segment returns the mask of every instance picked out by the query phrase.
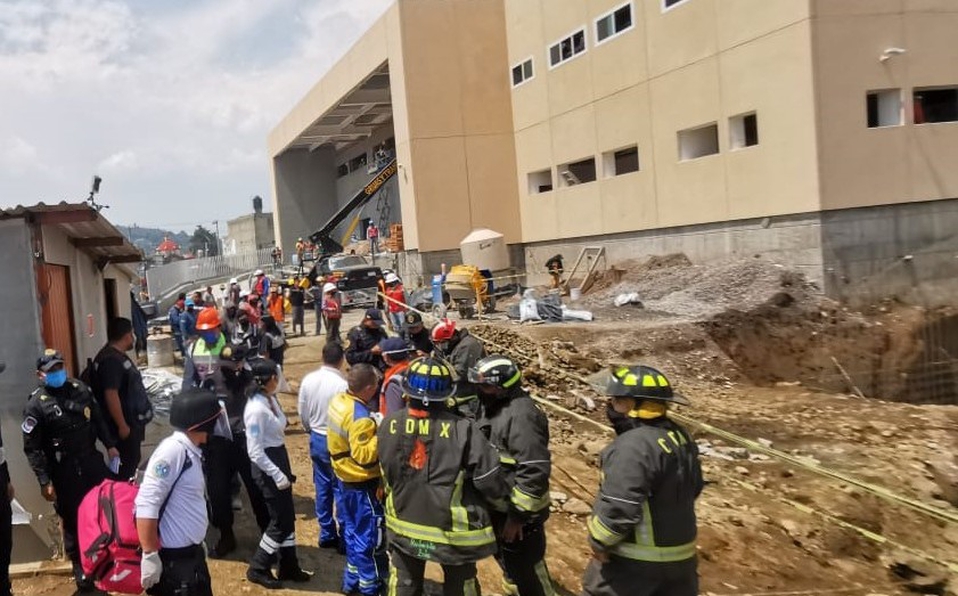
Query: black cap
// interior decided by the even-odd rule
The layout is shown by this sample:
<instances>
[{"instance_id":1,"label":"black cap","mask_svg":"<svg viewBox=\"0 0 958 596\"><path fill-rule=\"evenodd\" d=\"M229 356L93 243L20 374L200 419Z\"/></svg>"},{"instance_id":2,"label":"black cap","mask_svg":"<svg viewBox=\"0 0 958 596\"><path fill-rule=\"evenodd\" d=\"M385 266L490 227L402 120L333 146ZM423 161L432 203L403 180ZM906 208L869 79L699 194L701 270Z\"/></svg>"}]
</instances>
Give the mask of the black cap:
<instances>
[{"instance_id":1,"label":"black cap","mask_svg":"<svg viewBox=\"0 0 958 596\"><path fill-rule=\"evenodd\" d=\"M41 357L37 361L37 370L44 372L48 372L54 367L59 364L60 365L64 364L64 359L60 352L54 349L46 349Z\"/></svg>"},{"instance_id":2,"label":"black cap","mask_svg":"<svg viewBox=\"0 0 958 596\"><path fill-rule=\"evenodd\" d=\"M380 326L384 323L380 309L370 308L365 311L365 320L370 320L376 323Z\"/></svg>"},{"instance_id":3,"label":"black cap","mask_svg":"<svg viewBox=\"0 0 958 596\"><path fill-rule=\"evenodd\" d=\"M253 376L257 383L264 384L268 382L273 377L279 375L277 364L273 360L266 358L258 358L250 362L250 368Z\"/></svg>"},{"instance_id":4,"label":"black cap","mask_svg":"<svg viewBox=\"0 0 958 596\"><path fill-rule=\"evenodd\" d=\"M422 316L418 312L408 311L405 316L405 323L410 326L419 325L423 325Z\"/></svg>"},{"instance_id":5,"label":"black cap","mask_svg":"<svg viewBox=\"0 0 958 596\"><path fill-rule=\"evenodd\" d=\"M215 394L211 391L200 388L191 388L173 397L171 405L169 418L171 427L178 430L185 431L216 417L222 408Z\"/></svg>"}]
</instances>

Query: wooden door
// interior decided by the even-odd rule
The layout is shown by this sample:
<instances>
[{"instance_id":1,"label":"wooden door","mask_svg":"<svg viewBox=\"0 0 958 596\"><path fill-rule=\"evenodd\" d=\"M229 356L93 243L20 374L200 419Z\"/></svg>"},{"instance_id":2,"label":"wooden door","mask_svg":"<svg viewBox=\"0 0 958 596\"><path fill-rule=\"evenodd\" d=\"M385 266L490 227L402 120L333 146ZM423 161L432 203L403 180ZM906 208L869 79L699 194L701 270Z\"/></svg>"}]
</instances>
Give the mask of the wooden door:
<instances>
[{"instance_id":1,"label":"wooden door","mask_svg":"<svg viewBox=\"0 0 958 596\"><path fill-rule=\"evenodd\" d=\"M68 267L58 265L44 264L39 267L38 290L41 301L42 335L45 346L59 350L64 357L66 370L70 376L78 376L74 331L74 318L72 306L72 294Z\"/></svg>"}]
</instances>

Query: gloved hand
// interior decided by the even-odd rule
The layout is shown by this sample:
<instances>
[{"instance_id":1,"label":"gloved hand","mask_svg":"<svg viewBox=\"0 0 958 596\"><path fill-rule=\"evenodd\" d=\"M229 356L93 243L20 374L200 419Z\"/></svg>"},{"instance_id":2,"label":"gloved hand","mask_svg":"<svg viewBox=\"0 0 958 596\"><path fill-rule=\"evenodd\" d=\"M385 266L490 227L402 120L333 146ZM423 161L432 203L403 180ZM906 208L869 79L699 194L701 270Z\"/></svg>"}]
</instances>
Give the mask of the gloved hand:
<instances>
[{"instance_id":1,"label":"gloved hand","mask_svg":"<svg viewBox=\"0 0 958 596\"><path fill-rule=\"evenodd\" d=\"M370 414L370 418L372 418L378 427L382 422L384 418L383 414L379 412L371 412Z\"/></svg>"},{"instance_id":2,"label":"gloved hand","mask_svg":"<svg viewBox=\"0 0 958 596\"><path fill-rule=\"evenodd\" d=\"M149 553L143 553L141 564L141 584L145 591L159 583L162 573L162 563L158 552L153 552Z\"/></svg>"},{"instance_id":3,"label":"gloved hand","mask_svg":"<svg viewBox=\"0 0 958 596\"><path fill-rule=\"evenodd\" d=\"M287 490L291 488L291 482L287 476L283 475L280 481L276 482L277 489L282 491Z\"/></svg>"}]
</instances>

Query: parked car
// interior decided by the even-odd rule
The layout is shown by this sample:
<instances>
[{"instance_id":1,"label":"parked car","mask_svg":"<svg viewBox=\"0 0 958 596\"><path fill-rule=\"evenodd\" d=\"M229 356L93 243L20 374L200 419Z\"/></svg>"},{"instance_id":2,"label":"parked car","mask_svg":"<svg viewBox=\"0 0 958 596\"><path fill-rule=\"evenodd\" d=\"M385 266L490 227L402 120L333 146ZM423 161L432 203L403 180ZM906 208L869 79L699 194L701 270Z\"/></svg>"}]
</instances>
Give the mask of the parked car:
<instances>
[{"instance_id":1,"label":"parked car","mask_svg":"<svg viewBox=\"0 0 958 596\"><path fill-rule=\"evenodd\" d=\"M342 304L344 308L367 307L376 305L379 280L383 279L383 271L377 266L373 265L362 255L349 254L321 255L309 274L310 282L314 284L319 277L324 278L325 282L336 283L342 296Z\"/></svg>"}]
</instances>

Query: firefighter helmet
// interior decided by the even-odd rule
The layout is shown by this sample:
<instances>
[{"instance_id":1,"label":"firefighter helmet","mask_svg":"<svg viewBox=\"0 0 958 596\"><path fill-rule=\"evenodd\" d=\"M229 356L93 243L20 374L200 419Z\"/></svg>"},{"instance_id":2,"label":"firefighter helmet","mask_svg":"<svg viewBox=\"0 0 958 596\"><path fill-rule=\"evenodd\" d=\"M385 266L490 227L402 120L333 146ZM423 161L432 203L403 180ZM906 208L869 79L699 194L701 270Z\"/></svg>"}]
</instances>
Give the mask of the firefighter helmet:
<instances>
[{"instance_id":1,"label":"firefighter helmet","mask_svg":"<svg viewBox=\"0 0 958 596\"><path fill-rule=\"evenodd\" d=\"M442 359L430 357L422 357L414 360L410 363L402 382L402 388L405 395L414 400L420 401L424 406L428 406L431 402L442 403L455 392L455 385L449 364Z\"/></svg>"},{"instance_id":2,"label":"firefighter helmet","mask_svg":"<svg viewBox=\"0 0 958 596\"><path fill-rule=\"evenodd\" d=\"M500 355L491 355L480 360L468 370L467 378L469 382L476 384L496 387L503 390L508 390L518 386L522 378L522 374L516 363L508 357Z\"/></svg>"},{"instance_id":3,"label":"firefighter helmet","mask_svg":"<svg viewBox=\"0 0 958 596\"><path fill-rule=\"evenodd\" d=\"M205 331L212 330L220 326L221 323L219 313L217 309L213 307L207 307L202 310L197 317L196 328L199 331Z\"/></svg>"},{"instance_id":4,"label":"firefighter helmet","mask_svg":"<svg viewBox=\"0 0 958 596\"><path fill-rule=\"evenodd\" d=\"M616 366L592 376L590 380L596 390L610 397L628 397L689 405L689 401L683 396L674 392L671 384L665 376L658 370L644 365L633 365L631 366Z\"/></svg>"},{"instance_id":5,"label":"firefighter helmet","mask_svg":"<svg viewBox=\"0 0 958 596\"><path fill-rule=\"evenodd\" d=\"M456 329L455 322L447 318L443 318L431 329L431 338L433 342L440 342L449 341L453 339Z\"/></svg>"}]
</instances>

